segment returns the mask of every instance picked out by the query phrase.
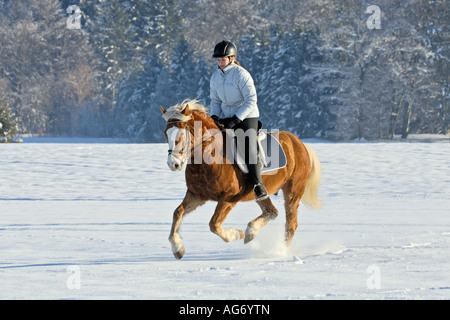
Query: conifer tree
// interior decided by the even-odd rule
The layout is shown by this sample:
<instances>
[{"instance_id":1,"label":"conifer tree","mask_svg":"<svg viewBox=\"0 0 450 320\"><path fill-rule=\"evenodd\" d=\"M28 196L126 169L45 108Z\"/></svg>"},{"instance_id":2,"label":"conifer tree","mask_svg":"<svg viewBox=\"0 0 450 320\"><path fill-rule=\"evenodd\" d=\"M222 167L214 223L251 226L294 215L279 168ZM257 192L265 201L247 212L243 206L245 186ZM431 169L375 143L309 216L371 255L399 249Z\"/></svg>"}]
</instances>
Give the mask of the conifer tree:
<instances>
[{"instance_id":1,"label":"conifer tree","mask_svg":"<svg viewBox=\"0 0 450 320\"><path fill-rule=\"evenodd\" d=\"M131 137L141 141L154 141L155 124L160 117L159 110L157 85L160 75L163 71L163 67L155 51L152 50L142 62L142 69L126 77L121 83L119 90L120 92L117 98L117 106L115 112L115 134L122 136Z\"/></svg>"},{"instance_id":2,"label":"conifer tree","mask_svg":"<svg viewBox=\"0 0 450 320\"><path fill-rule=\"evenodd\" d=\"M108 93L114 107L118 94L118 89L121 81L126 75L128 71L130 61L132 62L134 43L136 35L134 28L132 28L130 16L123 4L120 0L113 0L111 1L102 3L101 8L102 15L100 18L101 23L98 26L102 28L97 35L99 43L101 47L104 59L105 79L105 89Z\"/></svg>"},{"instance_id":3,"label":"conifer tree","mask_svg":"<svg viewBox=\"0 0 450 320\"><path fill-rule=\"evenodd\" d=\"M12 119L12 116L8 107L8 104L1 97L0 99L0 143L11 142L13 141L13 139L16 134L18 129L17 126L16 122Z\"/></svg>"},{"instance_id":4,"label":"conifer tree","mask_svg":"<svg viewBox=\"0 0 450 320\"><path fill-rule=\"evenodd\" d=\"M174 49L174 52L169 62L169 84L166 88L170 91L166 93L173 98L168 103L169 105L177 103L189 98L204 99L206 92L201 88L202 78L206 77L208 73L205 68L205 62L194 55L194 51L190 47L188 43L184 37L181 37Z\"/></svg>"}]
</instances>

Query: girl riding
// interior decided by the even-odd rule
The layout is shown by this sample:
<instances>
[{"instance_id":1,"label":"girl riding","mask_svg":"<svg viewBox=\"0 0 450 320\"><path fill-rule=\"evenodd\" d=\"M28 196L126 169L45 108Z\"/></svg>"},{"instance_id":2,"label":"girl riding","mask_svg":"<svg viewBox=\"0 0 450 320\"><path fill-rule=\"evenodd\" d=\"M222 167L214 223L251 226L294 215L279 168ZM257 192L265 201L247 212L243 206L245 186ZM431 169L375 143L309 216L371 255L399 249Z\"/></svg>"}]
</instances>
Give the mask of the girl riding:
<instances>
[{"instance_id":1,"label":"girl riding","mask_svg":"<svg viewBox=\"0 0 450 320\"><path fill-rule=\"evenodd\" d=\"M212 75L210 83L210 113L212 118L226 129L236 130L241 129L245 131L245 136L249 137L249 142L245 147L246 152L245 161L249 171L247 177L249 183L253 186L253 190L257 201L265 199L269 196L262 182L261 164L257 159L258 148L257 143L257 136L259 117L259 110L257 104L257 96L254 82L249 72L240 66L239 62L236 61L237 49L235 45L229 41L222 41L215 46L213 57L217 58L218 68Z\"/></svg>"}]
</instances>

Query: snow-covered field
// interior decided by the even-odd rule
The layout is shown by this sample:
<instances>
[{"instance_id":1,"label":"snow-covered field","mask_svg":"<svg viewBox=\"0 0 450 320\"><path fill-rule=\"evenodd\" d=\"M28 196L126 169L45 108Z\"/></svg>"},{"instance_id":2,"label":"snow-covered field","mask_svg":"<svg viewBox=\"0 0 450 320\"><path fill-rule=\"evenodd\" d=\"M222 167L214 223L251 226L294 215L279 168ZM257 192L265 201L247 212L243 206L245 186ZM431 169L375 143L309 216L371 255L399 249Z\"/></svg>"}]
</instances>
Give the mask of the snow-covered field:
<instances>
[{"instance_id":1,"label":"snow-covered field","mask_svg":"<svg viewBox=\"0 0 450 320\"><path fill-rule=\"evenodd\" d=\"M167 239L172 221L172 213L185 194L184 174L171 172L166 165L167 146L163 144L128 144L85 141L68 140L25 139L23 144L0 144L0 299L450 299L450 143L405 143L399 142L383 143L332 143L308 141L318 154L323 168L322 185L319 192L325 203L321 211L311 211L301 206L299 213L300 226L289 251L283 245L284 210L281 194L272 198L281 215L263 229L254 241L246 245L242 241L226 243L209 231L208 223L214 208L214 203L208 203L185 218L181 231L187 255L181 260L174 259ZM231 213L225 225L245 229L248 222L259 215L259 207L254 203L241 203Z\"/></svg>"}]
</instances>

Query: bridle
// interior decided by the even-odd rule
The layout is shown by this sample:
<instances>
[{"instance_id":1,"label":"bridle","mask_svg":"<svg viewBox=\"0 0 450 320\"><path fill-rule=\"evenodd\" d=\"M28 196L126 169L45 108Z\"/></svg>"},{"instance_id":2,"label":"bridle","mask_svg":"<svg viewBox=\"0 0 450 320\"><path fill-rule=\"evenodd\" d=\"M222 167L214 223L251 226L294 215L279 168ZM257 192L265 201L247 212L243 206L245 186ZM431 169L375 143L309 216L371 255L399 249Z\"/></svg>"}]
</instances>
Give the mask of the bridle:
<instances>
[{"instance_id":1,"label":"bridle","mask_svg":"<svg viewBox=\"0 0 450 320\"><path fill-rule=\"evenodd\" d=\"M187 143L184 143L184 145L181 150L182 151L176 151L172 149L168 149L168 155L170 155L177 159L182 163L184 163L188 158L191 155L192 151L191 152L187 151L191 149L191 137L190 132L191 128L188 123L187 121L168 121L167 124L168 125L176 123L186 123L187 125L186 133L186 139Z\"/></svg>"},{"instance_id":2,"label":"bridle","mask_svg":"<svg viewBox=\"0 0 450 320\"><path fill-rule=\"evenodd\" d=\"M192 143L191 142L191 130L194 131L194 129L189 125L188 121L177 120L173 120L171 121L167 121L167 125L178 123L186 123L187 128L185 129L187 132L187 139L188 143L183 146L182 151L175 151L172 149L168 149L168 154L171 155L176 158L181 162L184 163L197 149L202 147L203 145L204 144L217 135L221 133L226 129L222 128L219 128L219 131L212 135L207 139L203 141L199 144L196 147L194 142L194 148L191 148ZM193 149L191 151L187 151L191 149Z\"/></svg>"}]
</instances>

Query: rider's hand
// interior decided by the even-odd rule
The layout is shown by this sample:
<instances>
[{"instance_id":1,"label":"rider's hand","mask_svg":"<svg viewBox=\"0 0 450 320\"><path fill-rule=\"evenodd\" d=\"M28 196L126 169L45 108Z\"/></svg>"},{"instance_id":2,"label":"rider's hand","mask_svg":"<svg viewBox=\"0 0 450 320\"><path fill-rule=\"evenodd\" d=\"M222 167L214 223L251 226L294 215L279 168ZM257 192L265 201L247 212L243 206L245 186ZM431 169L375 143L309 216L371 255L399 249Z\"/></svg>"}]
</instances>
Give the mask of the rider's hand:
<instances>
[{"instance_id":1,"label":"rider's hand","mask_svg":"<svg viewBox=\"0 0 450 320\"><path fill-rule=\"evenodd\" d=\"M223 126L220 122L220 120L218 116L214 115L211 116L211 117L214 121L216 125L220 128L224 127Z\"/></svg>"},{"instance_id":2,"label":"rider's hand","mask_svg":"<svg viewBox=\"0 0 450 320\"><path fill-rule=\"evenodd\" d=\"M225 129L234 129L241 121L235 114L233 117L229 118L221 119L219 120L222 125L223 125Z\"/></svg>"}]
</instances>

